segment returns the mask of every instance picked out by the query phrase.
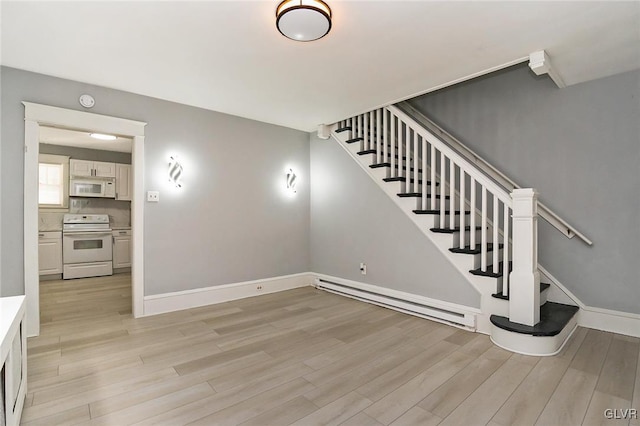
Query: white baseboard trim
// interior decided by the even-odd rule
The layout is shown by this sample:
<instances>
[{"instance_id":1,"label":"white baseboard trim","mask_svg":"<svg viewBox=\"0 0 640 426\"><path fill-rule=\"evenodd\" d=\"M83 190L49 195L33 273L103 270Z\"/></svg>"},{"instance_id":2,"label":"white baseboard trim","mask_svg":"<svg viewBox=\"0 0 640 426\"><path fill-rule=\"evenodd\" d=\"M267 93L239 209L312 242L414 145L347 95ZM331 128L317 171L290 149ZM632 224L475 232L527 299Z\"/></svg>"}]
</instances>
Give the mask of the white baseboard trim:
<instances>
[{"instance_id":1,"label":"white baseboard trim","mask_svg":"<svg viewBox=\"0 0 640 426\"><path fill-rule=\"evenodd\" d=\"M578 311L578 325L589 328L621 334L634 337L640 337L640 315L635 314L586 306Z\"/></svg>"},{"instance_id":2,"label":"white baseboard trim","mask_svg":"<svg viewBox=\"0 0 640 426\"><path fill-rule=\"evenodd\" d=\"M577 316L578 326L616 333L636 337L640 337L640 315L636 314L593 307L586 305L544 268L539 265L538 268L545 277L562 292L576 304L580 307Z\"/></svg>"},{"instance_id":3,"label":"white baseboard trim","mask_svg":"<svg viewBox=\"0 0 640 426\"><path fill-rule=\"evenodd\" d=\"M308 272L289 275L209 287L154 295L144 297L144 316L148 316L226 302L239 299L283 291L301 287L313 285L313 276Z\"/></svg>"},{"instance_id":4,"label":"white baseboard trim","mask_svg":"<svg viewBox=\"0 0 640 426\"><path fill-rule=\"evenodd\" d=\"M322 274L312 273L315 278L315 286L352 298L432 320L472 330L476 330L476 316L482 313L480 309L448 302L374 285Z\"/></svg>"}]
</instances>

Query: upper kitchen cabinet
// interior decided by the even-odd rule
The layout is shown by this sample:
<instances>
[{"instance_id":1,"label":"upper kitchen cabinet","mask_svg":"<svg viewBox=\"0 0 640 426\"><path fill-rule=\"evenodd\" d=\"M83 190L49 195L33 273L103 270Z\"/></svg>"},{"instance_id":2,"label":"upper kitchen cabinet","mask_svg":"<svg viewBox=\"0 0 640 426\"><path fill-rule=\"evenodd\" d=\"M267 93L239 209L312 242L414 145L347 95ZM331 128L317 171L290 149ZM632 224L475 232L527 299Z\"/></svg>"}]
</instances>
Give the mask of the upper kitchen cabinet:
<instances>
[{"instance_id":1,"label":"upper kitchen cabinet","mask_svg":"<svg viewBox=\"0 0 640 426\"><path fill-rule=\"evenodd\" d=\"M128 164L123 164L115 163L116 181L116 200L132 201L132 166Z\"/></svg>"},{"instance_id":2,"label":"upper kitchen cabinet","mask_svg":"<svg viewBox=\"0 0 640 426\"><path fill-rule=\"evenodd\" d=\"M100 177L105 177L116 178L116 163L101 162L97 161L93 161L70 159L70 175L75 176Z\"/></svg>"}]
</instances>

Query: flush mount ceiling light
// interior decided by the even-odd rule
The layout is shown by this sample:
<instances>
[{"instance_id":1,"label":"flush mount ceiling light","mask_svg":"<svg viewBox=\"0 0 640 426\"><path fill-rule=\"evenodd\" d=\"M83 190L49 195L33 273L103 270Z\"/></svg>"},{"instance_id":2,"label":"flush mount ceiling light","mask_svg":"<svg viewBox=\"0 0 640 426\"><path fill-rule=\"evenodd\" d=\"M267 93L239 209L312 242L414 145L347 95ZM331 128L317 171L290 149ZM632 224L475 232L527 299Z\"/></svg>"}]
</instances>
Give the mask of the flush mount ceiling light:
<instances>
[{"instance_id":1,"label":"flush mount ceiling light","mask_svg":"<svg viewBox=\"0 0 640 426\"><path fill-rule=\"evenodd\" d=\"M320 0L285 0L280 3L276 11L276 25L281 34L290 39L298 41L311 41L319 39L325 36L331 30L331 10L327 4Z\"/></svg>"},{"instance_id":2,"label":"flush mount ceiling light","mask_svg":"<svg viewBox=\"0 0 640 426\"><path fill-rule=\"evenodd\" d=\"M118 138L116 136L112 135L96 133L92 133L89 135L93 138L101 140L105 140L110 141L115 140Z\"/></svg>"}]
</instances>

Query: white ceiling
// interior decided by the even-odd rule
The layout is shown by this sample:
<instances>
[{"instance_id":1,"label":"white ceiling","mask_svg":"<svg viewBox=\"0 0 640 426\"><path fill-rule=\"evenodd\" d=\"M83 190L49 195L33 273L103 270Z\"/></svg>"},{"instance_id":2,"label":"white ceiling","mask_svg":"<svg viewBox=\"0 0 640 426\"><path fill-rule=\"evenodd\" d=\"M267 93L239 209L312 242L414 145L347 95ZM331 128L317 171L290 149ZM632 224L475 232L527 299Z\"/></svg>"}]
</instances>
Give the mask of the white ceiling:
<instances>
[{"instance_id":1,"label":"white ceiling","mask_svg":"<svg viewBox=\"0 0 640 426\"><path fill-rule=\"evenodd\" d=\"M526 58L532 52L545 48L562 79L569 85L640 68L640 1L619 2L511 2L329 1L334 17L332 30L326 38L306 44L285 39L275 28L275 9L279 1L235 1L165 2L78 2L2 2L2 60L3 65L128 91L308 131L320 123L330 123L373 108L424 93L470 75Z\"/></svg>"},{"instance_id":2,"label":"white ceiling","mask_svg":"<svg viewBox=\"0 0 640 426\"><path fill-rule=\"evenodd\" d=\"M90 136L90 132L66 129L44 126L40 126L39 143L99 150L131 153L132 149L132 138L117 137L116 140L108 141L96 139Z\"/></svg>"}]
</instances>

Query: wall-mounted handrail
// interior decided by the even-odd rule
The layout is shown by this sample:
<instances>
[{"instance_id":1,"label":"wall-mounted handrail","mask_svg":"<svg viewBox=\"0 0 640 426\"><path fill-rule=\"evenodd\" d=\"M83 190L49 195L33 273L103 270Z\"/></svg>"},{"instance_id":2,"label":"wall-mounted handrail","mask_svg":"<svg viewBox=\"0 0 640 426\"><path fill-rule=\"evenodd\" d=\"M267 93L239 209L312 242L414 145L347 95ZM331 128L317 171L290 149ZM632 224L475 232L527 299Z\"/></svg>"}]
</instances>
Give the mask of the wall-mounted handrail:
<instances>
[{"instance_id":1,"label":"wall-mounted handrail","mask_svg":"<svg viewBox=\"0 0 640 426\"><path fill-rule=\"evenodd\" d=\"M508 177L461 142L424 115L410 104L405 101L394 105L399 109L412 118L420 125L438 136L442 141L468 160L488 176L509 192L521 187ZM580 232L573 227L542 203L538 201L538 215L568 238L573 238L575 235L589 245L594 243Z\"/></svg>"}]
</instances>

